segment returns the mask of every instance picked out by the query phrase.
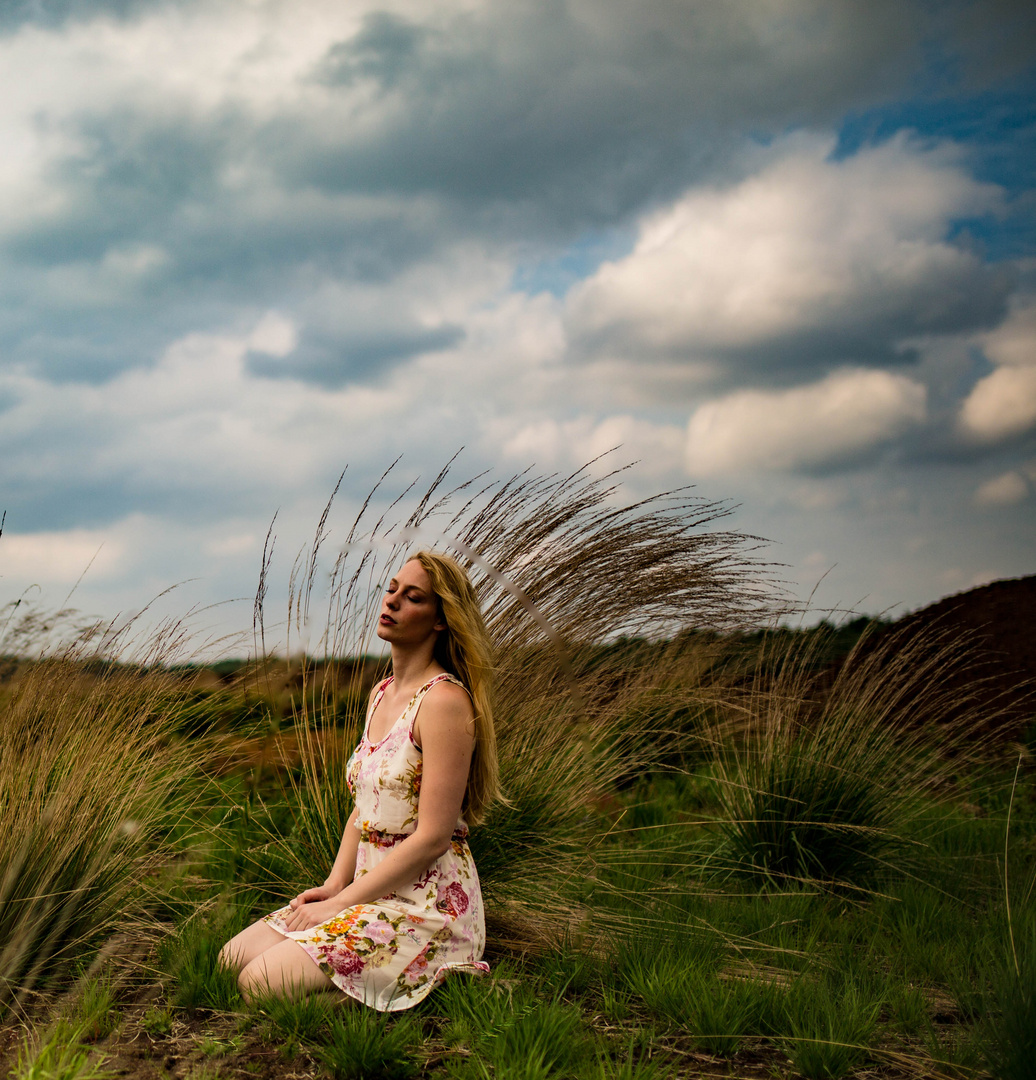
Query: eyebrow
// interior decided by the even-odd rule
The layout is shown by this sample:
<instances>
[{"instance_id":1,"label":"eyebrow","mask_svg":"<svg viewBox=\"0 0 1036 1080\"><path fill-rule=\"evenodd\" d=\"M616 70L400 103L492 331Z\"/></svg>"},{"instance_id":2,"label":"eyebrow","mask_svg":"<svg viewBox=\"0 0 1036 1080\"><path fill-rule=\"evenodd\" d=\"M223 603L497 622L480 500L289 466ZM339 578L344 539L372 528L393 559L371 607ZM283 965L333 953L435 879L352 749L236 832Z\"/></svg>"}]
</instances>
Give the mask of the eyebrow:
<instances>
[{"instance_id":1,"label":"eyebrow","mask_svg":"<svg viewBox=\"0 0 1036 1080\"><path fill-rule=\"evenodd\" d=\"M423 597L425 595L425 591L420 587L415 584L405 586L405 592L416 592ZM399 585L399 581L394 577L390 579L389 586L395 585L398 589Z\"/></svg>"}]
</instances>

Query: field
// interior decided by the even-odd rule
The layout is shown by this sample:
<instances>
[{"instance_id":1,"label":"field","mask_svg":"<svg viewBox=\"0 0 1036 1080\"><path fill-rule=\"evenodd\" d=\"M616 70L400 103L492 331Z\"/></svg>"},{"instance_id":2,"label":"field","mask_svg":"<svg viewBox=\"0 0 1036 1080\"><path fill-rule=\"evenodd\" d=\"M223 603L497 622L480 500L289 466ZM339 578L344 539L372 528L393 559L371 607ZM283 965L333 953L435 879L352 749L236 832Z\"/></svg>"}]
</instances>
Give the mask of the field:
<instances>
[{"instance_id":1,"label":"field","mask_svg":"<svg viewBox=\"0 0 1036 1080\"><path fill-rule=\"evenodd\" d=\"M381 572L399 556L366 533L354 566L333 568L323 656L194 666L177 661L179 631L71 627L37 613L8 612L0 688L0 1065L15 1080L55 1078L382 1077L618 1080L639 1077L1031 1077L1036 1053L1036 729L970 638L948 619L910 635L880 624L746 633L766 594L744 537L712 531L717 507L640 506L613 515L590 486L539 482L498 492L448 525L508 579L481 578L499 653L498 722L507 806L499 806L471 837L487 903L490 977L453 977L413 1011L386 1017L327 998L246 1006L215 961L219 945L241 926L323 877L350 809L342 775L379 662L348 648ZM310 555L295 567L292 611L308 619L324 522ZM426 496L408 526L439 505Z\"/></svg>"}]
</instances>

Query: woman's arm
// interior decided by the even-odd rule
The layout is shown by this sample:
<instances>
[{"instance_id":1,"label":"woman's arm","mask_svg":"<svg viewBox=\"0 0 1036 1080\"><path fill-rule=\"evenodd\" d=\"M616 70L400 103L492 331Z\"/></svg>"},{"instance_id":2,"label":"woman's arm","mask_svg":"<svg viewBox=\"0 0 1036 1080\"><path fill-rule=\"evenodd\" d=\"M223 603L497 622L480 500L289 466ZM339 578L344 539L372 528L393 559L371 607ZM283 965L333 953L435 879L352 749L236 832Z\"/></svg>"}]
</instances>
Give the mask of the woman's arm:
<instances>
[{"instance_id":1,"label":"woman's arm","mask_svg":"<svg viewBox=\"0 0 1036 1080\"><path fill-rule=\"evenodd\" d=\"M374 901L413 881L448 849L461 812L474 744L474 720L470 699L462 688L443 682L427 692L418 716L420 727L415 726L415 740L419 739L423 756L416 831L394 847L376 867L347 884L332 896L298 904L287 922L288 930L302 930L326 921L347 907ZM359 832L350 854L354 865ZM340 853L334 867L339 868Z\"/></svg>"}]
</instances>

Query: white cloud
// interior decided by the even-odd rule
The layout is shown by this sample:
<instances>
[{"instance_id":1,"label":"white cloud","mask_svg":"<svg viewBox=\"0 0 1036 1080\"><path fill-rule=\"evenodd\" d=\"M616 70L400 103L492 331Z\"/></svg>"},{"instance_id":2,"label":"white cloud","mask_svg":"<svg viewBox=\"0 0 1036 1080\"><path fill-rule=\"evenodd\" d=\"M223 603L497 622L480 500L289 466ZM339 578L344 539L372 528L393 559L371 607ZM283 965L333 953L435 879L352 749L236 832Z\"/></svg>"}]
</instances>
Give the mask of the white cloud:
<instances>
[{"instance_id":1,"label":"white cloud","mask_svg":"<svg viewBox=\"0 0 1036 1080\"><path fill-rule=\"evenodd\" d=\"M1036 366L1036 301L1027 298L1016 304L1001 326L980 338L985 354L995 364L1004 366L1027 367Z\"/></svg>"},{"instance_id":2,"label":"white cloud","mask_svg":"<svg viewBox=\"0 0 1036 1080\"><path fill-rule=\"evenodd\" d=\"M975 501L978 506L990 506L1013 505L1024 501L1029 495L1029 485L1022 473L1011 471L983 482L975 492Z\"/></svg>"},{"instance_id":3,"label":"white cloud","mask_svg":"<svg viewBox=\"0 0 1036 1080\"><path fill-rule=\"evenodd\" d=\"M276 357L284 357L293 352L297 345L297 331L293 322L277 312L267 312L248 336L248 347L253 351Z\"/></svg>"},{"instance_id":4,"label":"white cloud","mask_svg":"<svg viewBox=\"0 0 1036 1080\"><path fill-rule=\"evenodd\" d=\"M6 532L0 540L0 563L3 578L28 584L44 582L59 585L73 585L86 572L95 580L115 577L121 571L127 548L123 539L111 536L108 530L73 529L61 532L17 533Z\"/></svg>"},{"instance_id":5,"label":"white cloud","mask_svg":"<svg viewBox=\"0 0 1036 1080\"><path fill-rule=\"evenodd\" d=\"M993 372L979 380L963 404L960 415L961 425L966 433L979 441L994 442L1020 435L1036 426L1036 304L1031 299L1016 305L1002 325L979 339L986 355L997 367Z\"/></svg>"},{"instance_id":6,"label":"white cloud","mask_svg":"<svg viewBox=\"0 0 1036 1080\"><path fill-rule=\"evenodd\" d=\"M787 139L756 174L730 187L696 189L643 223L636 247L628 257L606 264L570 294L569 321L573 334L597 349L621 349L633 359L646 354L698 358L772 346L783 339L819 340L820 357L781 355L782 367L846 359L845 353L861 348L888 348L902 337L974 317L971 292L985 292L985 271L977 257L943 240L950 218L991 208L997 191L970 178L950 149L923 149L902 137L838 162L827 158L834 145L826 138L799 135Z\"/></svg>"},{"instance_id":7,"label":"white cloud","mask_svg":"<svg viewBox=\"0 0 1036 1080\"><path fill-rule=\"evenodd\" d=\"M501 452L505 457L523 465L532 462L544 469L578 467L618 448L618 455L608 455L598 471L606 471L635 460L643 463L638 472L647 477L670 474L679 461L683 438L681 430L674 425L658 424L628 415L615 415L599 420L586 416L564 421L548 418L526 421L502 441ZM501 422L494 426L502 432L506 424Z\"/></svg>"},{"instance_id":8,"label":"white cloud","mask_svg":"<svg viewBox=\"0 0 1036 1080\"><path fill-rule=\"evenodd\" d=\"M965 431L979 440L992 442L1022 434L1036 425L1036 366L1030 367L1002 367L980 380L965 401L961 413L961 421Z\"/></svg>"},{"instance_id":9,"label":"white cloud","mask_svg":"<svg viewBox=\"0 0 1036 1080\"><path fill-rule=\"evenodd\" d=\"M693 476L747 469L778 470L818 467L844 462L860 456L926 419L926 388L905 377L880 371L851 369L837 372L815 384L781 391L750 390L737 392L704 404L693 412L687 430L686 465Z\"/></svg>"}]
</instances>

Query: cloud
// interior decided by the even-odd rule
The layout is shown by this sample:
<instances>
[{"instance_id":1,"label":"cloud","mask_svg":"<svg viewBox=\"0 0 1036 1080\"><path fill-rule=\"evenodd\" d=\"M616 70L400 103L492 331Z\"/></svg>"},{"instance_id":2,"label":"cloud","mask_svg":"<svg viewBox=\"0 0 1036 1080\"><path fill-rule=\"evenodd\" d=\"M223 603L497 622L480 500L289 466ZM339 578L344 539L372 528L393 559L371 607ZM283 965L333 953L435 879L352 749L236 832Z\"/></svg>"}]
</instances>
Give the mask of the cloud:
<instances>
[{"instance_id":1,"label":"cloud","mask_svg":"<svg viewBox=\"0 0 1036 1080\"><path fill-rule=\"evenodd\" d=\"M4 576L10 580L30 582L46 581L51 584L72 585L87 571L96 579L104 580L117 576L122 570L127 548L123 540L111 536L108 530L94 530L77 528L64 531L25 533L6 533L0 540L0 558Z\"/></svg>"},{"instance_id":2,"label":"cloud","mask_svg":"<svg viewBox=\"0 0 1036 1080\"><path fill-rule=\"evenodd\" d=\"M543 469L579 467L606 454L600 470L606 471L633 461L642 462L642 478L660 477L670 473L673 463L678 461L684 436L679 427L627 415L614 415L600 419L584 416L565 421L546 418L530 421L526 418L517 426L499 421L494 425L501 437L500 451L503 457L523 466L531 462ZM513 429L509 434L503 434L507 425Z\"/></svg>"},{"instance_id":3,"label":"cloud","mask_svg":"<svg viewBox=\"0 0 1036 1080\"><path fill-rule=\"evenodd\" d=\"M258 379L251 370L258 361L289 367L295 361L296 323L281 312L267 311L242 327L186 335L170 343L151 366L130 369L100 384L49 381L25 370L0 368L0 481L10 529L34 532L105 523L138 512L199 524L235 515L263 524L279 506L288 509L307 493L325 498L343 466L351 465L345 492L357 491L361 499L382 469L401 452L416 464L445 461L465 442L483 467L499 459L501 449L491 426L501 413L514 420L541 415L544 399L565 396L558 359L562 346L554 301L515 295L471 315L467 338L448 349L383 366L379 378L348 382L329 388L301 378ZM448 295L436 309L443 317L481 295L475 285L438 280ZM428 311L439 302L430 283L420 296Z\"/></svg>"},{"instance_id":4,"label":"cloud","mask_svg":"<svg viewBox=\"0 0 1036 1080\"><path fill-rule=\"evenodd\" d=\"M314 0L235 4L121 2L94 5L69 2L17 6L19 33L0 38L0 123L6 131L0 178L0 345L6 360L55 380L105 381L129 366L153 364L173 339L246 323L259 311L277 308L296 324L297 346L283 364L254 356L249 370L268 377L290 376L333 388L381 373L412 356L456 347L466 331L464 320L413 309L335 319L318 309L329 284L340 293L384 288L416 269L439 264L465 243L498 260L549 258L596 229L627 226L649 204L676 199L690 187L730 175L747 129L764 135L799 124L831 122L856 101L883 96L908 77L919 38L933 29L907 6L887 0L835 13L817 0L787 0L737 11L725 5L646 0L634 12L620 0L522 5L466 2L334 5ZM996 303L996 285L951 250L926 302L937 308L948 284L968 292L972 309ZM860 310L853 355L890 349L888 332L868 336Z\"/></svg>"},{"instance_id":5,"label":"cloud","mask_svg":"<svg viewBox=\"0 0 1036 1080\"><path fill-rule=\"evenodd\" d=\"M974 501L978 506L998 506L1015 505L1027 499L1030 493L1030 484L1020 472L1011 471L983 482L975 492Z\"/></svg>"},{"instance_id":6,"label":"cloud","mask_svg":"<svg viewBox=\"0 0 1036 1080\"><path fill-rule=\"evenodd\" d=\"M995 442L1025 433L1036 425L1036 366L1030 367L1002 367L978 382L965 401L961 413L961 422L967 434L981 441Z\"/></svg>"},{"instance_id":7,"label":"cloud","mask_svg":"<svg viewBox=\"0 0 1036 1080\"><path fill-rule=\"evenodd\" d=\"M358 27L331 44L313 70L314 100L329 117L347 110L352 130L344 142L315 138L309 124L282 125L277 129L305 181L330 190L386 188L443 193L448 200L475 204L504 199L553 224L612 220L645 199L670 190L674 174L709 166L726 124L778 131L789 123L830 120L840 106L867 90L883 92L903 78L923 24L905 6L884 2L818 19L816 0L785 0L771 7L730 8L725 5L646 0L634 12L621 0L562 4L441 4L415 11L362 13ZM803 25L809 22L811 42L803 49Z\"/></svg>"},{"instance_id":8,"label":"cloud","mask_svg":"<svg viewBox=\"0 0 1036 1080\"><path fill-rule=\"evenodd\" d=\"M946 333L987 326L1002 315L1010 279L944 238L954 217L992 210L998 192L970 178L949 148L927 149L901 137L841 161L831 160L829 140L797 135L785 141L755 174L731 186L692 189L675 203L644 221L634 250L624 259L607 263L569 295L569 329L587 351L624 355L633 362L652 358L713 363L714 376L748 370L758 379L784 378L854 361L891 363L901 360L905 339L925 333Z\"/></svg>"},{"instance_id":9,"label":"cloud","mask_svg":"<svg viewBox=\"0 0 1036 1080\"><path fill-rule=\"evenodd\" d=\"M995 364L1015 367L1036 366L1036 300L1019 298L1008 317L1000 326L980 339L986 356Z\"/></svg>"},{"instance_id":10,"label":"cloud","mask_svg":"<svg viewBox=\"0 0 1036 1080\"><path fill-rule=\"evenodd\" d=\"M960 424L966 435L979 442L994 443L1022 435L1036 426L1036 302L1029 300L1017 303L1009 316L999 328L979 338L986 356L996 366L995 370L978 381L962 405L960 416Z\"/></svg>"},{"instance_id":11,"label":"cloud","mask_svg":"<svg viewBox=\"0 0 1036 1080\"><path fill-rule=\"evenodd\" d=\"M691 475L706 475L749 469L776 471L821 469L856 463L909 428L924 421L926 413L926 388L903 376L875 370L846 370L834 373L816 384L778 391L751 390L736 392L698 407L692 415L687 429L686 464Z\"/></svg>"}]
</instances>

